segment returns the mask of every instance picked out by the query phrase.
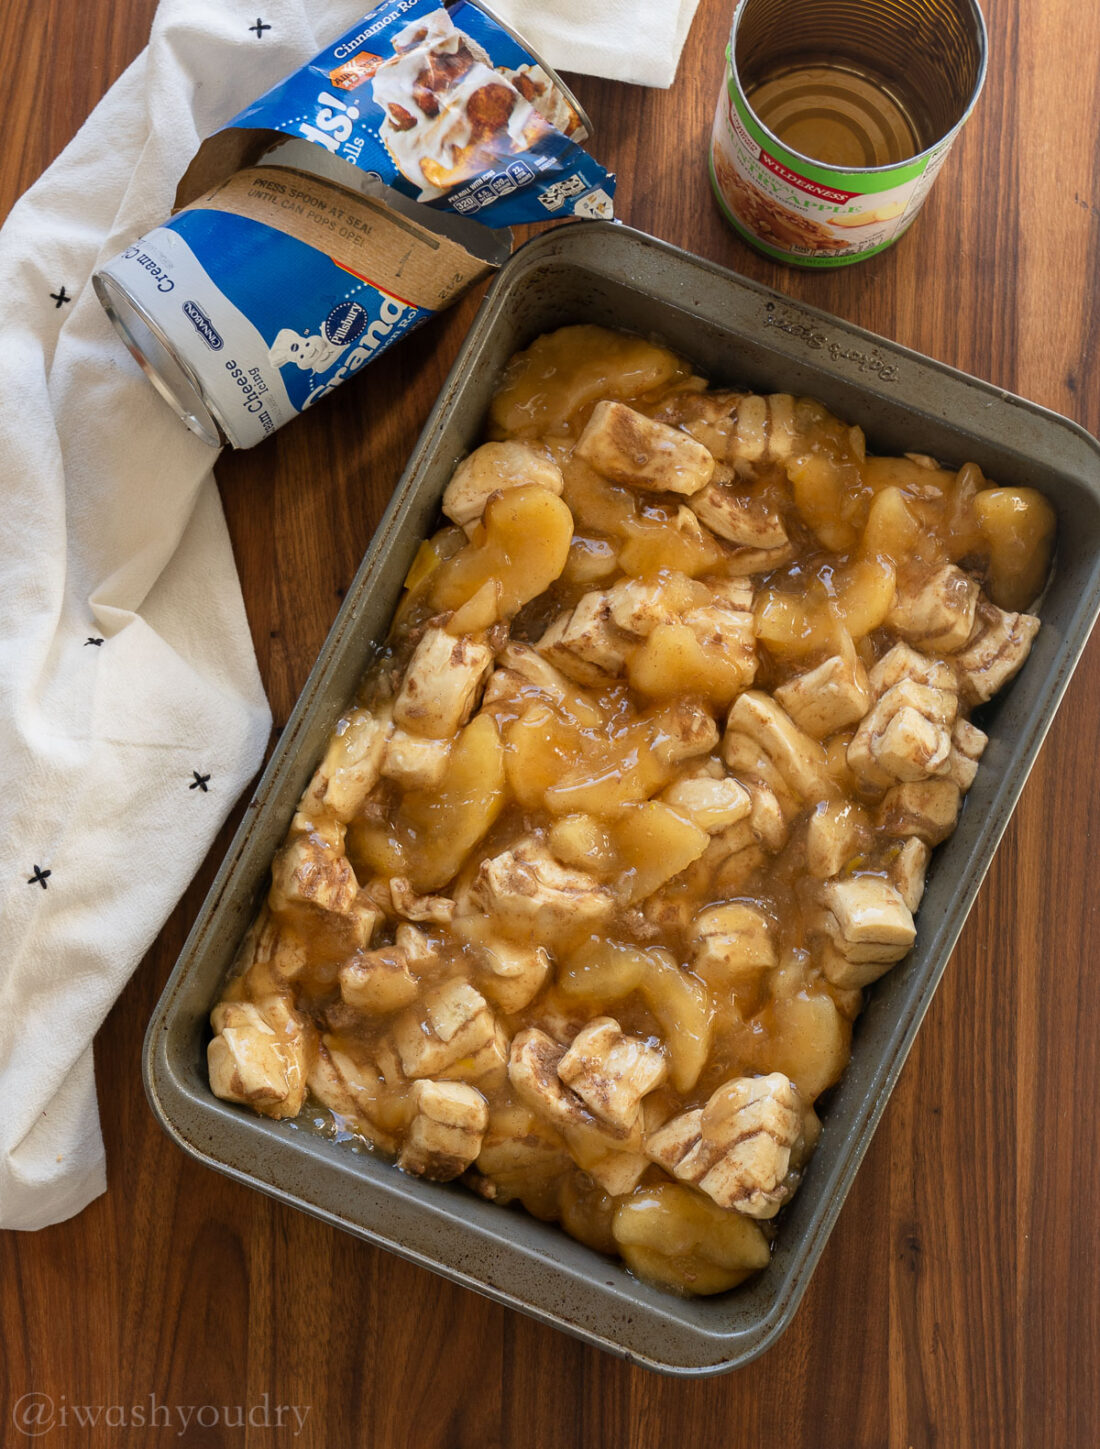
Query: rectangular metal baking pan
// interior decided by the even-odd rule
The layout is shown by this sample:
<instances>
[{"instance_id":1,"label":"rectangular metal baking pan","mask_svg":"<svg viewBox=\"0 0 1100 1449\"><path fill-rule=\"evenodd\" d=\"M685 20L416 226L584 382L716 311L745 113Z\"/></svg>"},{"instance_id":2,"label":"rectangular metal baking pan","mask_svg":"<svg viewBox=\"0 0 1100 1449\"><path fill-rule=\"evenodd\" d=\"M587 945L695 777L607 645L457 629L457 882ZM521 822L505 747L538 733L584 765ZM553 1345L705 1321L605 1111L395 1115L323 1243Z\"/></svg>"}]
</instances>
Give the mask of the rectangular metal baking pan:
<instances>
[{"instance_id":1,"label":"rectangular metal baking pan","mask_svg":"<svg viewBox=\"0 0 1100 1449\"><path fill-rule=\"evenodd\" d=\"M528 242L503 270L480 310L161 998L145 1039L144 1072L149 1100L166 1131L194 1158L349 1231L589 1341L648 1366L685 1375L735 1368L764 1351L790 1323L1100 607L1100 444L1070 421L625 227L581 222ZM997 482L1039 487L1056 507L1060 525L1055 575L1043 603L1043 626L1023 674L985 711L990 744L954 836L935 854L912 955L878 982L857 1025L851 1066L829 1105L820 1146L782 1226L773 1262L756 1280L725 1296L683 1302L644 1284L554 1227L483 1201L457 1184L437 1185L403 1175L387 1162L215 1099L206 1077L207 1014L265 886L269 863L333 725L358 682L371 642L384 636L419 539L436 524L439 497L457 461L478 442L490 396L508 356L544 330L577 321L604 323L659 338L692 360L713 381L817 397L844 419L860 424L876 452L919 450L956 465L973 459Z\"/></svg>"}]
</instances>

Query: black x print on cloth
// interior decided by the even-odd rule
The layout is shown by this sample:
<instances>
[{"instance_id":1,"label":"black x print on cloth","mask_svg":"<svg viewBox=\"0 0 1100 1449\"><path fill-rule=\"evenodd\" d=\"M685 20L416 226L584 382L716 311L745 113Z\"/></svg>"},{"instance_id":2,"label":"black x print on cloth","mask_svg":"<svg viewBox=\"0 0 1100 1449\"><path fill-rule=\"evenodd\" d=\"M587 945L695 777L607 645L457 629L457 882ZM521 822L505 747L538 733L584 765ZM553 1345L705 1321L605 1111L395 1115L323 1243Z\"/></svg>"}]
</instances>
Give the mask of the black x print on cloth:
<instances>
[{"instance_id":1,"label":"black x print on cloth","mask_svg":"<svg viewBox=\"0 0 1100 1449\"><path fill-rule=\"evenodd\" d=\"M187 787L191 790L199 789L204 793L208 793L208 782L211 777L209 774L203 775L196 771L192 771L194 778L192 783Z\"/></svg>"},{"instance_id":2,"label":"black x print on cloth","mask_svg":"<svg viewBox=\"0 0 1100 1449\"><path fill-rule=\"evenodd\" d=\"M47 884L47 878L52 874L52 870L47 870L43 871L36 863L33 867L34 874L26 880L28 884L40 884L43 890L48 889Z\"/></svg>"},{"instance_id":3,"label":"black x print on cloth","mask_svg":"<svg viewBox=\"0 0 1100 1449\"><path fill-rule=\"evenodd\" d=\"M263 31L273 28L265 23L258 17L256 23L252 26L248 27L250 31L255 32L258 39L262 39Z\"/></svg>"},{"instance_id":4,"label":"black x print on cloth","mask_svg":"<svg viewBox=\"0 0 1100 1449\"><path fill-rule=\"evenodd\" d=\"M101 637L88 637L85 642L84 648L90 645L98 647L104 643L104 639Z\"/></svg>"},{"instance_id":5,"label":"black x print on cloth","mask_svg":"<svg viewBox=\"0 0 1100 1449\"><path fill-rule=\"evenodd\" d=\"M51 300L55 300L55 309L60 309L62 305L73 300L66 292L65 287L62 285L57 294L50 294Z\"/></svg>"}]
</instances>

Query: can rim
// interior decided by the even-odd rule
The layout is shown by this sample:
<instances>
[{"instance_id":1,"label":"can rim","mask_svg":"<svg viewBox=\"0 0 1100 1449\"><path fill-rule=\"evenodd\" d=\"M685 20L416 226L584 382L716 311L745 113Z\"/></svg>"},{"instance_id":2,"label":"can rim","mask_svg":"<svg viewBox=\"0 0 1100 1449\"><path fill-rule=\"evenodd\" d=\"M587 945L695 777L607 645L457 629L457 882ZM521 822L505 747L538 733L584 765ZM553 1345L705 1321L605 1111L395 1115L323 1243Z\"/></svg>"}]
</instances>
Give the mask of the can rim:
<instances>
[{"instance_id":1,"label":"can rim","mask_svg":"<svg viewBox=\"0 0 1100 1449\"><path fill-rule=\"evenodd\" d=\"M108 271L102 269L92 276L93 289L109 319L129 351L157 392L191 431L211 446L219 448L230 439L223 421L212 404L191 366L183 359L163 329L121 282ZM197 406L189 407L165 379L163 372L152 363L134 334L118 303L120 299L140 320L182 375L192 392Z\"/></svg>"},{"instance_id":2,"label":"can rim","mask_svg":"<svg viewBox=\"0 0 1100 1449\"><path fill-rule=\"evenodd\" d=\"M752 112L754 120L770 141L791 155L810 165L844 175L869 176L884 175L929 159L934 154L951 143L972 112L984 86L988 65L988 32L983 12L977 0L966 0L975 23L978 48L978 66L974 86L962 114L951 128L923 150L901 162L875 167L835 167L798 151L780 139L764 122L750 105L737 67L736 52L736 37L748 0L739 0L732 22L727 57L729 72L737 86L739 95Z\"/></svg>"},{"instance_id":3,"label":"can rim","mask_svg":"<svg viewBox=\"0 0 1100 1449\"><path fill-rule=\"evenodd\" d=\"M488 4L481 0L467 0L476 8L482 11L529 53L546 73L557 88L562 92L578 114L586 133L584 137L568 139L576 139L578 143L591 141L594 135L592 122L587 112L581 104L570 87L565 84L554 67L550 65L528 39L507 22Z\"/></svg>"}]
</instances>

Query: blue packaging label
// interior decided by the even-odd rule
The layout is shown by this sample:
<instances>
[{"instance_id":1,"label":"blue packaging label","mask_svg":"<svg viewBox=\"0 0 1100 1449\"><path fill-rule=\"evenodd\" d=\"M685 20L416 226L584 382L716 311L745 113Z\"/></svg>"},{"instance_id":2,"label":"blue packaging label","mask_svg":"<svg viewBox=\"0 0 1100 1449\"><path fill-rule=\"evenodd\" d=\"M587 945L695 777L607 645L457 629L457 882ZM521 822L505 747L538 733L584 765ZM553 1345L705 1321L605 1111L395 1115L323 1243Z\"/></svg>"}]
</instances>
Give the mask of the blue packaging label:
<instances>
[{"instance_id":1,"label":"blue packaging label","mask_svg":"<svg viewBox=\"0 0 1100 1449\"><path fill-rule=\"evenodd\" d=\"M315 248L252 218L198 207L179 214L123 252L106 268L155 321L197 380L231 444L249 447L313 404L427 317L432 311L374 285Z\"/></svg>"},{"instance_id":2,"label":"blue packaging label","mask_svg":"<svg viewBox=\"0 0 1100 1449\"><path fill-rule=\"evenodd\" d=\"M262 339L267 355L265 374L279 380L295 413L303 411L429 315L429 311L383 291L339 265L333 258L292 237L252 219L226 212L193 209L177 215L162 227L181 236L208 276L214 274L231 313L245 316Z\"/></svg>"},{"instance_id":3,"label":"blue packaging label","mask_svg":"<svg viewBox=\"0 0 1100 1449\"><path fill-rule=\"evenodd\" d=\"M235 117L230 127L276 131L311 142L418 201L500 227L569 215L610 217L614 178L579 147L588 134L573 102L520 43L469 0L443 5L437 0L391 0L372 11L332 45Z\"/></svg>"}]
</instances>

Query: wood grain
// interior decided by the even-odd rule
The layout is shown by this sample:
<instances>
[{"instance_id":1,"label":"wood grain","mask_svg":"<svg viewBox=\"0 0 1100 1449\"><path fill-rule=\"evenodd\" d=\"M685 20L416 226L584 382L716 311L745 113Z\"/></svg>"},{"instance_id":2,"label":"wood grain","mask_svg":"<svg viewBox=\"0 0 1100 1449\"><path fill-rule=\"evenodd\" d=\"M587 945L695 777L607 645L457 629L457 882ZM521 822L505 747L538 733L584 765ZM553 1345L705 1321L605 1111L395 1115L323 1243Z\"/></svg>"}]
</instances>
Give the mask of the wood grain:
<instances>
[{"instance_id":1,"label":"wood grain","mask_svg":"<svg viewBox=\"0 0 1100 1449\"><path fill-rule=\"evenodd\" d=\"M230 835L227 828L99 1034L96 1057L110 1191L75 1220L33 1235L0 1234L0 1443L23 1443L8 1418L20 1395L36 1390L67 1406L163 1406L173 1419L150 1429L56 1427L44 1443L347 1446L442 1449L793 1445L813 1449L944 1449L948 1446L1088 1447L1100 1442L1100 1143L1100 984L1095 844L1100 838L1100 653L1094 643L1083 659L793 1328L749 1369L706 1382L665 1379L600 1354L185 1161L155 1127L141 1092L140 1051L144 1026ZM666 94L577 77L576 90L597 121L597 154L620 172L620 214L630 223L1057 409L1100 432L1100 11L1068 0L988 0L992 59L987 89L913 232L894 250L854 268L823 274L785 270L751 253L724 227L709 193L702 157L720 77L731 0L703 0L675 88ZM259 449L223 459L217 468L260 663L277 723L284 721L477 305L472 297ZM0 206L6 209L72 135L100 95L145 42L153 0L117 0L74 9L62 0L8 0L0 12L4 145L0 160ZM305 1426L180 1429L178 1405L308 1409ZM242 29L256 18L234 5Z\"/></svg>"}]
</instances>

